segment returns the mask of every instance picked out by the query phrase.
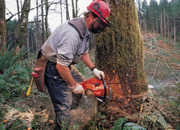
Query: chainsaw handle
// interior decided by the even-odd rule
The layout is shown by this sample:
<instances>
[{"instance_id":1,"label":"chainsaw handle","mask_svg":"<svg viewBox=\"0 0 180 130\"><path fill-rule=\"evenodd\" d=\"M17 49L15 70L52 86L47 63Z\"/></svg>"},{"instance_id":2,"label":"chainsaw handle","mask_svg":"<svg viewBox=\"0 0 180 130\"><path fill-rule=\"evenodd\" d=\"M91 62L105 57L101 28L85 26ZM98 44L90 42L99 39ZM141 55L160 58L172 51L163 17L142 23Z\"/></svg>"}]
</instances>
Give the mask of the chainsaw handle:
<instances>
[{"instance_id":1,"label":"chainsaw handle","mask_svg":"<svg viewBox=\"0 0 180 130\"><path fill-rule=\"evenodd\" d=\"M106 85L105 81L101 75L101 79L104 85L104 99L106 99L106 95L107 91L106 93L107 89L106 91Z\"/></svg>"},{"instance_id":2,"label":"chainsaw handle","mask_svg":"<svg viewBox=\"0 0 180 130\"><path fill-rule=\"evenodd\" d=\"M86 90L86 94L90 100L91 99L94 97L93 91L89 89Z\"/></svg>"}]
</instances>

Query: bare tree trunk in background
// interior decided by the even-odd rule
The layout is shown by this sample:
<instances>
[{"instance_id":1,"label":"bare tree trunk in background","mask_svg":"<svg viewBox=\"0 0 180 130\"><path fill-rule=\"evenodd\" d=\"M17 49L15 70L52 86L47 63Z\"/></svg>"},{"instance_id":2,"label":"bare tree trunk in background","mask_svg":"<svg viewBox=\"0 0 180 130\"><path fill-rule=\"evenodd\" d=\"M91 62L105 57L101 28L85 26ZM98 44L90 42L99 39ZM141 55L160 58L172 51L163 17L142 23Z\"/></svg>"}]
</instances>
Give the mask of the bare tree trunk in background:
<instances>
[{"instance_id":1,"label":"bare tree trunk in background","mask_svg":"<svg viewBox=\"0 0 180 130\"><path fill-rule=\"evenodd\" d=\"M75 13L74 0L71 0L72 4L72 17L75 18L76 17Z\"/></svg>"},{"instance_id":2,"label":"bare tree trunk in background","mask_svg":"<svg viewBox=\"0 0 180 130\"><path fill-rule=\"evenodd\" d=\"M21 10L23 6L22 0L20 0Z\"/></svg>"},{"instance_id":3,"label":"bare tree trunk in background","mask_svg":"<svg viewBox=\"0 0 180 130\"><path fill-rule=\"evenodd\" d=\"M154 25L155 21L153 19L153 33L155 33L155 26Z\"/></svg>"},{"instance_id":4,"label":"bare tree trunk in background","mask_svg":"<svg viewBox=\"0 0 180 130\"><path fill-rule=\"evenodd\" d=\"M20 1L16 0L17 4L17 8L18 16L18 22L20 19L20 15L19 6L19 2Z\"/></svg>"},{"instance_id":5,"label":"bare tree trunk in background","mask_svg":"<svg viewBox=\"0 0 180 130\"><path fill-rule=\"evenodd\" d=\"M22 11L21 15L21 19L19 21L18 28L18 32L17 36L18 35L17 39L17 43L18 43L20 48L24 46L25 44L25 40L26 42L25 38L27 29L28 22L28 18L30 9L30 4L31 0L24 0Z\"/></svg>"},{"instance_id":6,"label":"bare tree trunk in background","mask_svg":"<svg viewBox=\"0 0 180 130\"><path fill-rule=\"evenodd\" d=\"M176 42L176 21L174 17L174 46Z\"/></svg>"},{"instance_id":7,"label":"bare tree trunk in background","mask_svg":"<svg viewBox=\"0 0 180 130\"><path fill-rule=\"evenodd\" d=\"M112 99L109 103L109 108L115 109L118 108L124 112L133 114L137 112L137 114L142 103L143 95L148 92L148 86L144 69L144 46L143 41L140 30L138 20L137 10L135 4L133 0L128 0L126 1L120 1L116 2L112 1L110 5L111 5L111 14L109 20L111 24L111 28L107 28L104 32L100 34L95 36L96 45L95 58L96 67L104 71L106 76L105 78L107 85L111 88L112 92Z\"/></svg>"},{"instance_id":8,"label":"bare tree trunk in background","mask_svg":"<svg viewBox=\"0 0 180 130\"><path fill-rule=\"evenodd\" d=\"M70 19L69 16L68 4L68 0L66 0L66 20L69 20Z\"/></svg>"},{"instance_id":9,"label":"bare tree trunk in background","mask_svg":"<svg viewBox=\"0 0 180 130\"><path fill-rule=\"evenodd\" d=\"M61 23L63 23L62 10L62 0L60 0L60 9L61 19Z\"/></svg>"},{"instance_id":10,"label":"bare tree trunk in background","mask_svg":"<svg viewBox=\"0 0 180 130\"><path fill-rule=\"evenodd\" d=\"M161 13L161 23L160 21L161 33L160 31L162 37L163 35L163 20L162 11Z\"/></svg>"},{"instance_id":11,"label":"bare tree trunk in background","mask_svg":"<svg viewBox=\"0 0 180 130\"><path fill-rule=\"evenodd\" d=\"M48 3L48 0L45 0L45 7L46 11L45 18L45 23L46 35L46 39L47 39L49 35L48 22L48 15L49 7L50 7Z\"/></svg>"},{"instance_id":12,"label":"bare tree trunk in background","mask_svg":"<svg viewBox=\"0 0 180 130\"><path fill-rule=\"evenodd\" d=\"M0 0L0 13L1 11L0 16L0 51L1 51L3 47L6 43L6 26L5 11L5 0ZM6 50L5 48L4 51Z\"/></svg>"},{"instance_id":13,"label":"bare tree trunk in background","mask_svg":"<svg viewBox=\"0 0 180 130\"><path fill-rule=\"evenodd\" d=\"M41 0L41 17L42 21L41 26L42 24L42 45L45 41L45 32L44 29L45 31L44 26L44 10L43 6L44 8L43 1L44 0Z\"/></svg>"},{"instance_id":14,"label":"bare tree trunk in background","mask_svg":"<svg viewBox=\"0 0 180 130\"><path fill-rule=\"evenodd\" d=\"M145 17L144 27L145 25L145 31L147 31L147 19Z\"/></svg>"},{"instance_id":15,"label":"bare tree trunk in background","mask_svg":"<svg viewBox=\"0 0 180 130\"><path fill-rule=\"evenodd\" d=\"M78 0L76 0L76 12L75 13L77 17L78 14Z\"/></svg>"},{"instance_id":16,"label":"bare tree trunk in background","mask_svg":"<svg viewBox=\"0 0 180 130\"><path fill-rule=\"evenodd\" d=\"M159 28L158 30L159 24L158 23L158 19L156 19L156 32L159 33Z\"/></svg>"},{"instance_id":17,"label":"bare tree trunk in background","mask_svg":"<svg viewBox=\"0 0 180 130\"><path fill-rule=\"evenodd\" d=\"M29 36L30 38L29 34L29 30L27 29L26 41L27 45L27 49L29 50L30 48L30 46L29 43L30 45L29 40ZM28 50L28 54L29 56L29 52Z\"/></svg>"},{"instance_id":18,"label":"bare tree trunk in background","mask_svg":"<svg viewBox=\"0 0 180 130\"><path fill-rule=\"evenodd\" d=\"M169 15L167 13L167 28L168 38L170 38L170 26L169 19Z\"/></svg>"},{"instance_id":19,"label":"bare tree trunk in background","mask_svg":"<svg viewBox=\"0 0 180 130\"><path fill-rule=\"evenodd\" d=\"M164 36L166 37L166 17L165 8L164 11L164 34L165 32Z\"/></svg>"},{"instance_id":20,"label":"bare tree trunk in background","mask_svg":"<svg viewBox=\"0 0 180 130\"><path fill-rule=\"evenodd\" d=\"M37 55L40 48L39 45L40 47L39 38L39 21L38 23L39 19L38 16L39 18L38 7L38 0L36 0L36 8L37 6L36 11L37 20L36 27L36 53Z\"/></svg>"}]
</instances>

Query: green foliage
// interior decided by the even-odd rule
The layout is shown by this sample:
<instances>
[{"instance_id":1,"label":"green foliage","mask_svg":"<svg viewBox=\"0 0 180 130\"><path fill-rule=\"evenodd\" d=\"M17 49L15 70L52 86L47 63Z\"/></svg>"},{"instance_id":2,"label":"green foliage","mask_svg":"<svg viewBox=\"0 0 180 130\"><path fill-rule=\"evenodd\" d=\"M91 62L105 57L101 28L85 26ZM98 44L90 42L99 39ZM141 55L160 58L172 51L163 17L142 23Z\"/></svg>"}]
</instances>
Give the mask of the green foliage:
<instances>
[{"instance_id":1,"label":"green foliage","mask_svg":"<svg viewBox=\"0 0 180 130\"><path fill-rule=\"evenodd\" d=\"M0 130L6 130L4 126L3 122L0 122L1 123L0 126Z\"/></svg>"},{"instance_id":2,"label":"green foliage","mask_svg":"<svg viewBox=\"0 0 180 130\"><path fill-rule=\"evenodd\" d=\"M128 120L129 119L122 118L118 119L118 120L114 122L114 125L111 130L147 130L141 126L138 125L138 124L130 122L127 122Z\"/></svg>"},{"instance_id":3,"label":"green foliage","mask_svg":"<svg viewBox=\"0 0 180 130\"><path fill-rule=\"evenodd\" d=\"M10 49L10 44L7 48L6 52L3 55L3 51L5 47L5 44L4 46L0 52L0 68L1 72L0 77L0 93L2 93L1 98L5 100L10 99L17 97L19 97L21 93L23 93L25 89L25 85L22 85L28 82L30 78L29 77L29 73L25 66L25 61L20 61L20 60L27 52L28 51L24 48L21 48L15 55L15 50L14 48Z\"/></svg>"},{"instance_id":4,"label":"green foliage","mask_svg":"<svg viewBox=\"0 0 180 130\"><path fill-rule=\"evenodd\" d=\"M155 111L151 112L150 114L146 114L141 117L143 118L141 122L143 125L143 122L151 122L151 124L154 124L152 125L158 127L156 128L165 129L167 126L167 124L164 118L159 112Z\"/></svg>"},{"instance_id":5,"label":"green foliage","mask_svg":"<svg viewBox=\"0 0 180 130\"><path fill-rule=\"evenodd\" d=\"M10 49L10 45L8 46L4 54L3 53L6 46L5 44L0 52L0 69L2 72L3 73L8 69L13 66L17 64L16 63L29 51L24 48L26 47L22 47L17 53L18 54L14 54L17 52L15 52L15 48Z\"/></svg>"}]
</instances>

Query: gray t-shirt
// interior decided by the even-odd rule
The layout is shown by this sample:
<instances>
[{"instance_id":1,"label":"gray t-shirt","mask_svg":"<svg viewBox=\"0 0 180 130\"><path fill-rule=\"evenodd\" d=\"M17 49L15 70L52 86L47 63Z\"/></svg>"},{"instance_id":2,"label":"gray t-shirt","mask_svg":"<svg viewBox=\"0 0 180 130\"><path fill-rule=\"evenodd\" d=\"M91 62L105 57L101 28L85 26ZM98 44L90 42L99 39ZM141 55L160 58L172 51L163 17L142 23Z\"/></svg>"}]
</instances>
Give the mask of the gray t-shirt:
<instances>
[{"instance_id":1,"label":"gray t-shirt","mask_svg":"<svg viewBox=\"0 0 180 130\"><path fill-rule=\"evenodd\" d=\"M90 33L86 25L86 32L83 39L81 38L80 37L78 31L67 22L64 23L59 26L58 26L43 45L41 48L42 53L44 57L46 57L49 61L54 62L56 62L61 65L66 66L70 65L71 64L75 64L79 62L83 54L88 53L89 49L89 37ZM83 21L85 23L84 18L81 18Z\"/></svg>"}]
</instances>

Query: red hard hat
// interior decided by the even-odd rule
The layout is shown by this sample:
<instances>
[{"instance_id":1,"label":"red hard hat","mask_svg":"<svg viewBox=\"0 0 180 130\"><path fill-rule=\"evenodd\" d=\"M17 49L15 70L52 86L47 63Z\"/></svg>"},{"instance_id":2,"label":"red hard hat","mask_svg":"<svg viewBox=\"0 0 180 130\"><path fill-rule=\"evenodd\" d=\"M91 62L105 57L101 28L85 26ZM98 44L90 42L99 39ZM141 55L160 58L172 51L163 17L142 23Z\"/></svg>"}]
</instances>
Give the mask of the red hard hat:
<instances>
[{"instance_id":1,"label":"red hard hat","mask_svg":"<svg viewBox=\"0 0 180 130\"><path fill-rule=\"evenodd\" d=\"M91 2L89 6L87 6L87 10L88 9L99 17L101 18L101 20L109 26L110 26L110 24L107 19L108 19L108 18L110 14L110 10L107 4L103 1L99 0L96 0L92 2L92 4Z\"/></svg>"}]
</instances>

